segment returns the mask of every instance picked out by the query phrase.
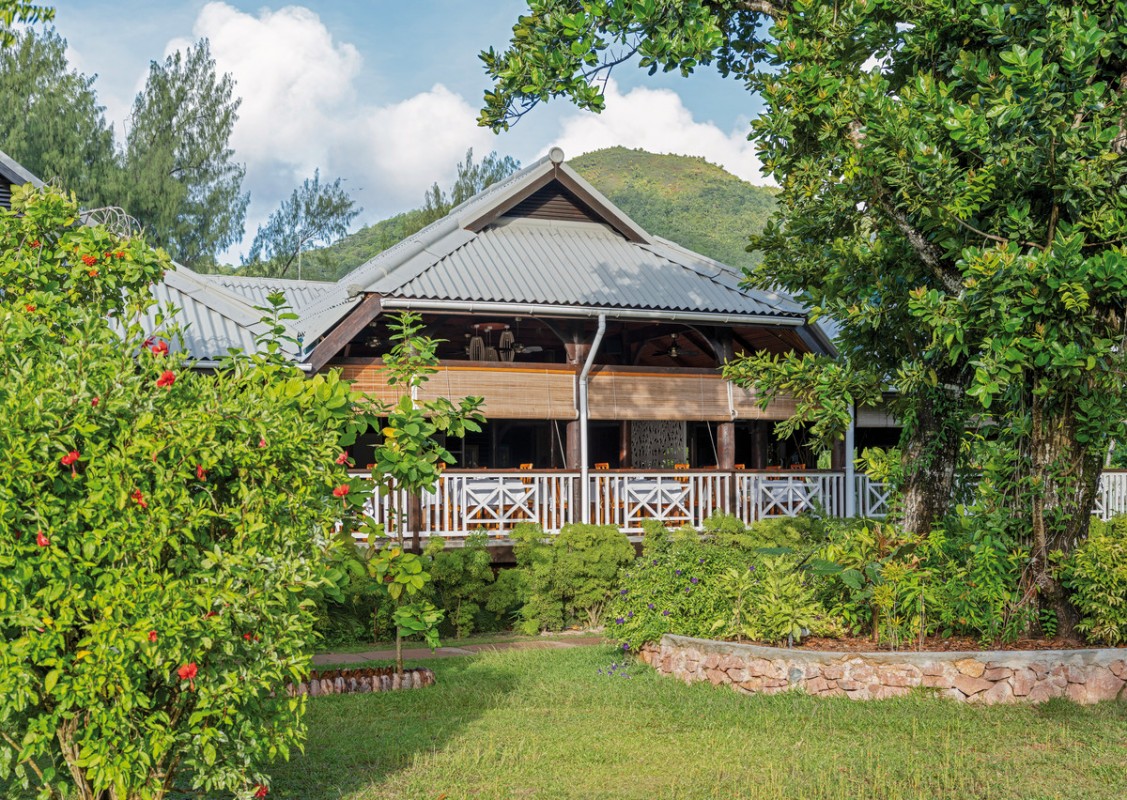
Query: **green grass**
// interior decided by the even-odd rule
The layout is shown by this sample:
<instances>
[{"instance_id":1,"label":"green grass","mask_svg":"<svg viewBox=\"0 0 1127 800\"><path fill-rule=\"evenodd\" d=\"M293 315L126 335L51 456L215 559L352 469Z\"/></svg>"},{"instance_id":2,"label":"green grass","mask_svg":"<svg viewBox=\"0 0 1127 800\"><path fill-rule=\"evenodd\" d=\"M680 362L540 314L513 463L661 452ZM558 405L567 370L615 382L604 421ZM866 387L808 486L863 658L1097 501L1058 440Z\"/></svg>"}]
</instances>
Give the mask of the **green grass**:
<instances>
[{"instance_id":1,"label":"green grass","mask_svg":"<svg viewBox=\"0 0 1127 800\"><path fill-rule=\"evenodd\" d=\"M803 800L885 798L1116 799L1127 797L1127 702L1082 708L1060 700L1037 707L973 707L925 696L866 703L791 695L751 697L706 685L687 686L636 665L631 680L597 675L619 657L608 647L510 651L426 662L438 673L438 687L401 693L311 698L306 754L274 768L271 797L313 800L374 800L378 798L646 798L799 798Z\"/></svg>"}]
</instances>

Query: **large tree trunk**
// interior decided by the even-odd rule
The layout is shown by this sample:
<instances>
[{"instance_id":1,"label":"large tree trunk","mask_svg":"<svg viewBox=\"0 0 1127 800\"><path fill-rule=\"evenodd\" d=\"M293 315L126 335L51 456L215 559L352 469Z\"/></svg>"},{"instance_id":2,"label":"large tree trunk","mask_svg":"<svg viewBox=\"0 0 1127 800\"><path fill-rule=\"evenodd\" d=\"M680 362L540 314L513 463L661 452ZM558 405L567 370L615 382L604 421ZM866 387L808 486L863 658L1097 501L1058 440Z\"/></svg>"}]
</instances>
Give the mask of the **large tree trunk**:
<instances>
[{"instance_id":1,"label":"large tree trunk","mask_svg":"<svg viewBox=\"0 0 1127 800\"><path fill-rule=\"evenodd\" d=\"M1087 535L1103 462L1101 448L1088 446L1078 441L1076 420L1069 404L1062 409L1047 408L1045 400L1034 393L1030 450L1033 487L1032 512L1032 553L1027 580L1036 593L1040 607L1055 611L1058 635L1069 637L1074 636L1078 615L1063 587L1053 574L1049 558L1054 551L1070 552Z\"/></svg>"},{"instance_id":2,"label":"large tree trunk","mask_svg":"<svg viewBox=\"0 0 1127 800\"><path fill-rule=\"evenodd\" d=\"M960 445L964 430L964 416L961 412L961 400L946 393L941 387L922 394L917 403L914 422L910 427L907 440L902 443L903 484L901 488L900 523L909 532L924 536L929 534L934 523L945 515L950 507L954 491Z\"/></svg>"}]
</instances>

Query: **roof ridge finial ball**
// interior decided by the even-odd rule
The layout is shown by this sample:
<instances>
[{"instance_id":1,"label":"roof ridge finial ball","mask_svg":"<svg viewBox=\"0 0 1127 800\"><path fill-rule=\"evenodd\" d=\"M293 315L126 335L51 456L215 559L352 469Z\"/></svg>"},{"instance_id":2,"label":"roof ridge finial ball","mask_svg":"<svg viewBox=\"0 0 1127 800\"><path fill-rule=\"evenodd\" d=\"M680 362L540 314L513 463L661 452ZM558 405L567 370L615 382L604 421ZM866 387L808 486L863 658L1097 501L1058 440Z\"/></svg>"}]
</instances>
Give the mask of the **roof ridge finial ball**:
<instances>
[{"instance_id":1,"label":"roof ridge finial ball","mask_svg":"<svg viewBox=\"0 0 1127 800\"><path fill-rule=\"evenodd\" d=\"M552 163L558 165L564 161L564 151L558 146L553 146L548 153L549 158Z\"/></svg>"}]
</instances>

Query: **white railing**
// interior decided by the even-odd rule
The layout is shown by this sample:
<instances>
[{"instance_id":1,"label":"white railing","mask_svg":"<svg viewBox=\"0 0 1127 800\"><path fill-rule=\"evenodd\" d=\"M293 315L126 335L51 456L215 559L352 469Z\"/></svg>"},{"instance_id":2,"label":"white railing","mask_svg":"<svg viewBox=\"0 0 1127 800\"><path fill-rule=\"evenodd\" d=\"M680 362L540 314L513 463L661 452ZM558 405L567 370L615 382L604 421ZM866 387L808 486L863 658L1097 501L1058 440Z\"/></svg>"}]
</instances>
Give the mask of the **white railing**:
<instances>
[{"instance_id":1,"label":"white railing","mask_svg":"<svg viewBox=\"0 0 1127 800\"><path fill-rule=\"evenodd\" d=\"M765 472L737 472L737 489L733 513L745 522L752 522L766 517L779 516L795 516L805 513L820 513L827 516L845 517L844 473L823 471L769 471Z\"/></svg>"},{"instance_id":2,"label":"white railing","mask_svg":"<svg viewBox=\"0 0 1127 800\"><path fill-rule=\"evenodd\" d=\"M724 472L714 470L624 471L591 471L586 496L591 523L613 525L629 534L641 534L645 522L653 519L671 527L688 526L700 528L713 513L734 514L747 524L766 518L816 513L839 518L846 516L845 474L837 471L746 471ZM450 471L442 475L434 491L421 494L419 536L462 537L478 531L504 537L521 523L538 523L547 533L555 533L569 523L582 521L581 473L568 471ZM383 524L387 533L410 536L407 520L408 496L401 489L382 497L373 492L365 511ZM857 517L882 518L888 513L894 496L889 486L857 474L854 487ZM1102 474L1094 514L1103 519L1127 512L1127 471Z\"/></svg>"},{"instance_id":3,"label":"white railing","mask_svg":"<svg viewBox=\"0 0 1127 800\"><path fill-rule=\"evenodd\" d=\"M687 526L700 527L713 512L729 513L732 473L712 471L626 472L597 471L590 473L590 518L593 523L613 525L629 534L642 532L644 521L655 520L674 527Z\"/></svg>"}]
</instances>

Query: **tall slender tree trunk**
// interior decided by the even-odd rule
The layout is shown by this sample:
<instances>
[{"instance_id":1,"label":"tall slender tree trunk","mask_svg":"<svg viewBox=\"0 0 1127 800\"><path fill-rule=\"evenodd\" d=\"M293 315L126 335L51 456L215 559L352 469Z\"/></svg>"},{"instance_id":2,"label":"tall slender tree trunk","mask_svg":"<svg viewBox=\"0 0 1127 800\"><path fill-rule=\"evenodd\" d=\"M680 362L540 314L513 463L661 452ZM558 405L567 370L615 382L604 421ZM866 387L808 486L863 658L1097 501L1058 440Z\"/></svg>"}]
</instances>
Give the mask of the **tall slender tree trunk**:
<instances>
[{"instance_id":1,"label":"tall slender tree trunk","mask_svg":"<svg viewBox=\"0 0 1127 800\"><path fill-rule=\"evenodd\" d=\"M955 487L959 453L965 422L960 399L951 396L941 387L922 394L917 404L914 422L910 428L908 440L902 444L902 459L904 479L901 489L900 522L907 531L924 536L929 534L935 522L943 517L950 508Z\"/></svg>"},{"instance_id":2,"label":"tall slender tree trunk","mask_svg":"<svg viewBox=\"0 0 1127 800\"><path fill-rule=\"evenodd\" d=\"M1035 589L1040 607L1055 611L1058 635L1069 637L1074 636L1078 615L1065 590L1051 570L1050 554L1056 551L1070 553L1087 534L1096 497L1103 459L1102 449L1078 441L1077 422L1070 403L1063 408L1051 408L1035 392L1033 397L1030 451L1033 490L1032 509L1032 550L1027 582Z\"/></svg>"}]
</instances>

